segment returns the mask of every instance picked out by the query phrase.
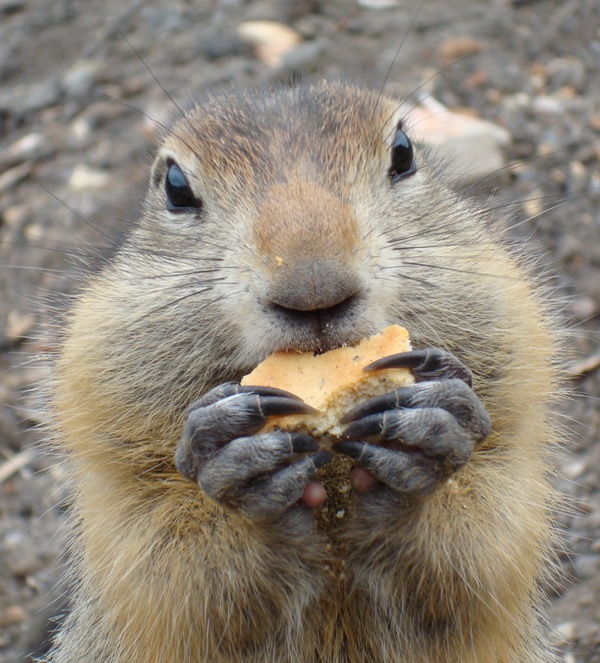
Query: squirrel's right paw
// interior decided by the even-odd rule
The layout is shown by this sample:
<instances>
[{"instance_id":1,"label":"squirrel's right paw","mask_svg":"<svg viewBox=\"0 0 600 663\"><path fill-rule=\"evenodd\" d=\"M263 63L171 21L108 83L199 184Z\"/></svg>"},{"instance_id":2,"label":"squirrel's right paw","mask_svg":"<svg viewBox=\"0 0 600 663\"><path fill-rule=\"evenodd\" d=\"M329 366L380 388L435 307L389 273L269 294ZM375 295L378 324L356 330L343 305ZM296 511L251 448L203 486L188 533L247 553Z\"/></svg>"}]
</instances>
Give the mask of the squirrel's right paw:
<instances>
[{"instance_id":1,"label":"squirrel's right paw","mask_svg":"<svg viewBox=\"0 0 600 663\"><path fill-rule=\"evenodd\" d=\"M175 462L178 469L185 477L197 482L207 495L222 505L238 510L251 519L269 518L279 516L302 498L305 488L315 477L317 470L332 458L330 452L320 452L316 441L304 434L275 431L256 435L270 415L310 413L314 410L288 392L270 388L241 386L234 383L226 383L215 388L193 404L187 411L187 421L176 451Z\"/></svg>"}]
</instances>

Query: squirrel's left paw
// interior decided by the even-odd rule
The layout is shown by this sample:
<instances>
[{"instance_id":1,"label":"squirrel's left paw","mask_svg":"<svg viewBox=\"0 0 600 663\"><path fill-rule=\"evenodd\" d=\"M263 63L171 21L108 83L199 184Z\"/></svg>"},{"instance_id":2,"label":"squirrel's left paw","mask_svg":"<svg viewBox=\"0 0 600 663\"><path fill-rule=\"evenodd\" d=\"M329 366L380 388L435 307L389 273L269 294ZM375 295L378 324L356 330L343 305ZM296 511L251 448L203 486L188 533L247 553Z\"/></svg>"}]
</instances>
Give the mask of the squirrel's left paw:
<instances>
[{"instance_id":1,"label":"squirrel's left paw","mask_svg":"<svg viewBox=\"0 0 600 663\"><path fill-rule=\"evenodd\" d=\"M435 349L396 354L379 360L367 368L411 368L418 383L368 400L345 415L341 422L350 424L344 432L345 440L335 445L333 450L354 458L358 465L370 471L376 479L395 492L416 495L425 495L467 463L476 447L484 441L490 433L491 425L489 415L471 388L471 376L469 370L452 354Z\"/></svg>"}]
</instances>

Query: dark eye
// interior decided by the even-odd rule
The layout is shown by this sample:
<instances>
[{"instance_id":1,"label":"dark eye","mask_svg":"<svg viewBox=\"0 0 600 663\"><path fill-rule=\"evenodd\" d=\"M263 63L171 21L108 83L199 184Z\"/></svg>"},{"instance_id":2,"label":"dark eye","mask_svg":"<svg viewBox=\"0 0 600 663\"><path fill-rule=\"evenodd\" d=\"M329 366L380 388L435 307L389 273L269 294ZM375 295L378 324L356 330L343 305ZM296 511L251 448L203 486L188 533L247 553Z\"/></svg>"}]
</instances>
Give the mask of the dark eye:
<instances>
[{"instance_id":1,"label":"dark eye","mask_svg":"<svg viewBox=\"0 0 600 663\"><path fill-rule=\"evenodd\" d=\"M388 174L392 182L396 182L417 172L413 157L413 150L411 142L408 137L402 130L402 123L400 123L396 130L391 152L391 165Z\"/></svg>"},{"instance_id":2,"label":"dark eye","mask_svg":"<svg viewBox=\"0 0 600 663\"><path fill-rule=\"evenodd\" d=\"M167 206L170 211L179 212L188 211L191 209L198 209L202 207L202 203L200 199L196 198L188 182L179 166L174 162L170 160L167 162L168 168L165 180L165 188L167 199Z\"/></svg>"}]
</instances>

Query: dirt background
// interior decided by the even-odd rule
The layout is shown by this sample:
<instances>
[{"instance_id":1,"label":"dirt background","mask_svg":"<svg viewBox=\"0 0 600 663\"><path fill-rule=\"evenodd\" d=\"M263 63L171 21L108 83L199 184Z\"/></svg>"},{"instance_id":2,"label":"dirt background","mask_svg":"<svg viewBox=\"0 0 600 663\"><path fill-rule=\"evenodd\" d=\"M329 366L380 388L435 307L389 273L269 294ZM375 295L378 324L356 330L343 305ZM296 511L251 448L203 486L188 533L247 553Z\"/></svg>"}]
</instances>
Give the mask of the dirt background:
<instances>
[{"instance_id":1,"label":"dirt background","mask_svg":"<svg viewBox=\"0 0 600 663\"><path fill-rule=\"evenodd\" d=\"M408 92L420 89L454 109L461 108L502 125L511 132L507 171L477 189L517 242L526 241L547 271L568 329L569 399L558 409L569 435L558 461L561 476L556 484L570 499L559 518L568 552L561 554L561 577L552 590L551 619L565 662L600 663L600 374L598 370L600 299L600 6L597 0L527 2L444 0L407 1L241 1L0 0L0 523L0 663L27 660L45 638L48 618L60 610L66 588L61 585L61 525L68 510L68 490L56 460L40 445L44 398L30 387L44 381L50 368L35 357L51 348L66 297L82 281L81 267L93 266L137 214L157 124L174 112L174 103L185 104L198 90L283 83L306 75L356 77L381 86L387 74ZM267 63L237 35L239 24L254 19L277 20L294 28L303 40L278 67Z\"/></svg>"}]
</instances>

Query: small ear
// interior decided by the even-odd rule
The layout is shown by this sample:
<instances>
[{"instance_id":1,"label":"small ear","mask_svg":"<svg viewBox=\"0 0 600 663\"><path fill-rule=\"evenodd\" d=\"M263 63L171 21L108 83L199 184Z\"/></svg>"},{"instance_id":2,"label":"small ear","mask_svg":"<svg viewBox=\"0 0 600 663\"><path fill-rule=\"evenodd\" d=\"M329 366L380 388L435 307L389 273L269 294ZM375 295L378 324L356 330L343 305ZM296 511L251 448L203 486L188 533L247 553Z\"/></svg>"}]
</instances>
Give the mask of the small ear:
<instances>
[{"instance_id":1,"label":"small ear","mask_svg":"<svg viewBox=\"0 0 600 663\"><path fill-rule=\"evenodd\" d=\"M155 159L151 167L150 174L150 183L152 187L158 188L162 187L166 173L167 169L167 165L166 160L162 155L158 155Z\"/></svg>"}]
</instances>

